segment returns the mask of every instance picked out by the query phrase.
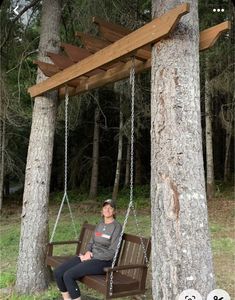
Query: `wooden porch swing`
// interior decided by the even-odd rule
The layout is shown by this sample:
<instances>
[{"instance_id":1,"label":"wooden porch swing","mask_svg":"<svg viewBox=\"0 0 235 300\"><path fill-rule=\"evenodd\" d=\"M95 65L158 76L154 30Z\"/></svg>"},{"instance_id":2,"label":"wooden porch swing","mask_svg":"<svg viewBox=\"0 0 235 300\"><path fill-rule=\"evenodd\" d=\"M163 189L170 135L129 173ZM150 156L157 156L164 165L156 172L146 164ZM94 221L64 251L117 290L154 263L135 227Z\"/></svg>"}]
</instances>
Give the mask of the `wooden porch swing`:
<instances>
[{"instance_id":1,"label":"wooden porch swing","mask_svg":"<svg viewBox=\"0 0 235 300\"><path fill-rule=\"evenodd\" d=\"M181 17L189 12L189 3L179 5L162 16L154 20L135 31L131 32L127 29L115 24L111 24L96 17L93 18L93 22L98 25L100 34L102 38L93 37L79 32L75 35L80 38L85 48L82 48L69 44L62 43L61 46L64 50L65 54L47 53L53 63L54 64L50 64L40 61L35 62L44 74L49 78L27 89L32 97L36 97L46 92L58 89L61 97L65 97L68 103L68 96L80 94L84 92L128 77L133 64L132 56L135 56L135 73L141 72L147 69L151 68L151 44L155 43L168 36L174 29L178 23ZM80 281L89 287L94 289L103 294L106 299L144 294L151 248L151 239L124 233L117 251L116 264L109 268L105 269L106 275L85 276ZM85 223L82 228L79 239L75 241L55 242L51 241L48 245L48 249L46 261L47 265L54 268L70 257L68 256L56 256L53 252L55 245L74 244L78 245L74 254L83 253L94 231L95 226L90 224ZM212 46L218 38L220 34L230 28L230 23L227 21L205 30L200 33L200 50L205 50ZM128 209L134 207L130 196L130 201ZM133 106L134 93L132 89L132 107ZM132 127L133 129L134 119L132 119Z\"/></svg>"}]
</instances>

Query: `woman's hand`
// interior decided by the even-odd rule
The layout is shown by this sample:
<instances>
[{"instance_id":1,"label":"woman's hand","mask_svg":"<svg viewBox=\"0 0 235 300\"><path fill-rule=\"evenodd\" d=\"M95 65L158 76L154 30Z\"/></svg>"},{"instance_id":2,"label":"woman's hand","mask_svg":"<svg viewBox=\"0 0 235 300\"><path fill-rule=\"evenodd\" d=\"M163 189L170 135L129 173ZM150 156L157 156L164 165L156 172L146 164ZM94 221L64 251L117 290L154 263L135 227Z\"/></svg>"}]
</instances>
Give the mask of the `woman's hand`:
<instances>
[{"instance_id":1,"label":"woman's hand","mask_svg":"<svg viewBox=\"0 0 235 300\"><path fill-rule=\"evenodd\" d=\"M79 256L82 262L83 261L90 260L91 259L93 255L92 252L88 251L83 255L81 255Z\"/></svg>"}]
</instances>

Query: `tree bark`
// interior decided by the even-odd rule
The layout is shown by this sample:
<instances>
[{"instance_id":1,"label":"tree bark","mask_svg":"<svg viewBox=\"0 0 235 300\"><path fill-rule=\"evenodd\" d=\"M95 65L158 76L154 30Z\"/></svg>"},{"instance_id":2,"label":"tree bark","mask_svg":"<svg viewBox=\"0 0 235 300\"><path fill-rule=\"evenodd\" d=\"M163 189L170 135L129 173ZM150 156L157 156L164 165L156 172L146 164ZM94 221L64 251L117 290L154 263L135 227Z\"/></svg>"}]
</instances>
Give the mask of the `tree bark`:
<instances>
[{"instance_id":1,"label":"tree bark","mask_svg":"<svg viewBox=\"0 0 235 300\"><path fill-rule=\"evenodd\" d=\"M154 300L163 300L175 299L185 289L193 288L199 291L205 300L207 295L214 287L214 280L208 222L204 172L203 167L200 103L199 60L199 35L197 1L190 0L190 13L183 17L169 38L157 43L152 49L152 76L151 111L151 180L152 226L152 287ZM153 16L158 17L168 10L176 6L181 1L171 0L164 1L158 0L152 0Z\"/></svg>"},{"instance_id":2,"label":"tree bark","mask_svg":"<svg viewBox=\"0 0 235 300\"><path fill-rule=\"evenodd\" d=\"M94 126L93 145L92 165L92 171L91 178L89 195L89 199L94 200L96 199L97 195L98 180L99 162L99 122L100 112L98 106L95 111L95 115L94 122L95 122Z\"/></svg>"},{"instance_id":3,"label":"tree bark","mask_svg":"<svg viewBox=\"0 0 235 300\"><path fill-rule=\"evenodd\" d=\"M126 154L126 160L125 175L125 182L124 184L126 188L129 184L130 180L130 142L128 139Z\"/></svg>"},{"instance_id":4,"label":"tree bark","mask_svg":"<svg viewBox=\"0 0 235 300\"><path fill-rule=\"evenodd\" d=\"M112 196L112 199L116 201L119 189L119 185L121 168L122 157L123 147L123 136L122 132L123 126L123 114L121 110L121 98L122 96L120 94L120 113L119 130L119 134L118 147L118 151L116 167L116 171L114 184Z\"/></svg>"},{"instance_id":5,"label":"tree bark","mask_svg":"<svg viewBox=\"0 0 235 300\"><path fill-rule=\"evenodd\" d=\"M208 200L212 200L214 196L214 171L213 152L213 136L212 123L211 102L211 96L209 90L209 64L208 57L206 57L205 62L205 114L206 136L206 176L207 196Z\"/></svg>"},{"instance_id":6,"label":"tree bark","mask_svg":"<svg viewBox=\"0 0 235 300\"><path fill-rule=\"evenodd\" d=\"M22 213L21 218L21 231L18 262L17 268L16 291L20 293L28 294L41 291L48 287L48 270L45 263L46 251L46 247L48 240L48 205L53 146L56 117L58 103L57 102L58 94L56 90L35 98L33 110L32 122L27 159ZM46 51L59 52L59 35L61 8L58 0L44 0L42 4L42 12L41 29L39 49L39 59L46 61ZM38 69L37 84L46 78Z\"/></svg>"}]
</instances>

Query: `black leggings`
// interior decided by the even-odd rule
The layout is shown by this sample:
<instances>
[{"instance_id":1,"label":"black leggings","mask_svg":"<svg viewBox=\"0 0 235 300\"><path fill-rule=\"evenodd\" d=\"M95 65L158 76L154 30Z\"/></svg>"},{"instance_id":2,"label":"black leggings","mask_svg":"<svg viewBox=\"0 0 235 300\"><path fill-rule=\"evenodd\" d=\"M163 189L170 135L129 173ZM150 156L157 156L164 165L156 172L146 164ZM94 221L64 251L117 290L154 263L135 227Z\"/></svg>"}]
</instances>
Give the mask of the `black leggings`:
<instances>
[{"instance_id":1,"label":"black leggings","mask_svg":"<svg viewBox=\"0 0 235 300\"><path fill-rule=\"evenodd\" d=\"M95 259L87 260L82 262L78 256L76 256L67 261L63 263L54 270L54 276L58 286L61 292L69 292L70 296L74 299L80 297L80 290L76 282L80 278L84 277L86 275L100 275L105 274L103 268L111 266L112 262L111 261L107 261Z\"/></svg>"}]
</instances>

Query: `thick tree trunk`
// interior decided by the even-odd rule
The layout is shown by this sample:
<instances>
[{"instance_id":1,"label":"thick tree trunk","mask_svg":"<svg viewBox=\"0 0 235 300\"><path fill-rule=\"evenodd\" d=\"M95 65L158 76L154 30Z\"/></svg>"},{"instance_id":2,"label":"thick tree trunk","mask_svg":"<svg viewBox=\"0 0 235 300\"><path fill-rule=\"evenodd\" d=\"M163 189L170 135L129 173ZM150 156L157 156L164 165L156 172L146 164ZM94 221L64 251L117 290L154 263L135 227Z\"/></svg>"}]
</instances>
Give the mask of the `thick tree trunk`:
<instances>
[{"instance_id":1,"label":"thick tree trunk","mask_svg":"<svg viewBox=\"0 0 235 300\"><path fill-rule=\"evenodd\" d=\"M17 292L26 294L40 291L48 287L48 271L45 263L46 249L46 245L48 241L48 204L52 157L55 126L57 107L57 92L55 91L36 98L34 104L31 130L26 168L25 183L23 201L20 244L17 271L17 278L15 287ZM46 61L46 51L58 52L59 48L59 35L61 8L58 0L44 0L42 4L42 12L41 31L39 49L39 59ZM38 70L37 83L43 81L46 77Z\"/></svg>"},{"instance_id":2,"label":"thick tree trunk","mask_svg":"<svg viewBox=\"0 0 235 300\"><path fill-rule=\"evenodd\" d=\"M120 114L119 131L118 149L117 162L116 167L116 171L114 185L113 189L112 198L114 200L118 199L117 198L119 187L120 176L121 168L122 157L123 147L123 136L122 132L123 126L123 114L121 110L121 98L120 100Z\"/></svg>"},{"instance_id":3,"label":"thick tree trunk","mask_svg":"<svg viewBox=\"0 0 235 300\"><path fill-rule=\"evenodd\" d=\"M93 145L92 165L92 171L91 178L89 195L89 199L93 199L92 200L96 199L97 195L98 181L99 159L99 121L100 113L99 108L96 108L95 112L94 125Z\"/></svg>"},{"instance_id":4,"label":"thick tree trunk","mask_svg":"<svg viewBox=\"0 0 235 300\"><path fill-rule=\"evenodd\" d=\"M199 37L197 1L190 0L190 13L183 17L171 36L155 45L152 51L152 82L151 105L151 192L152 214L152 287L154 300L173 300L185 289L193 288L199 291L205 300L207 294L214 288L214 280L208 222L202 150L199 75ZM153 16L158 17L181 2L173 0L162 1L158 0L152 0Z\"/></svg>"},{"instance_id":5,"label":"thick tree trunk","mask_svg":"<svg viewBox=\"0 0 235 300\"><path fill-rule=\"evenodd\" d=\"M206 170L207 178L206 176L207 196L208 200L211 200L214 196L214 172L213 151L213 136L212 123L211 102L211 96L209 90L209 64L208 57L206 57L205 68L205 113L206 135Z\"/></svg>"},{"instance_id":6,"label":"thick tree trunk","mask_svg":"<svg viewBox=\"0 0 235 300\"><path fill-rule=\"evenodd\" d=\"M126 156L126 160L125 175L125 182L124 184L126 188L129 184L130 180L130 144L129 140L128 140Z\"/></svg>"}]
</instances>

